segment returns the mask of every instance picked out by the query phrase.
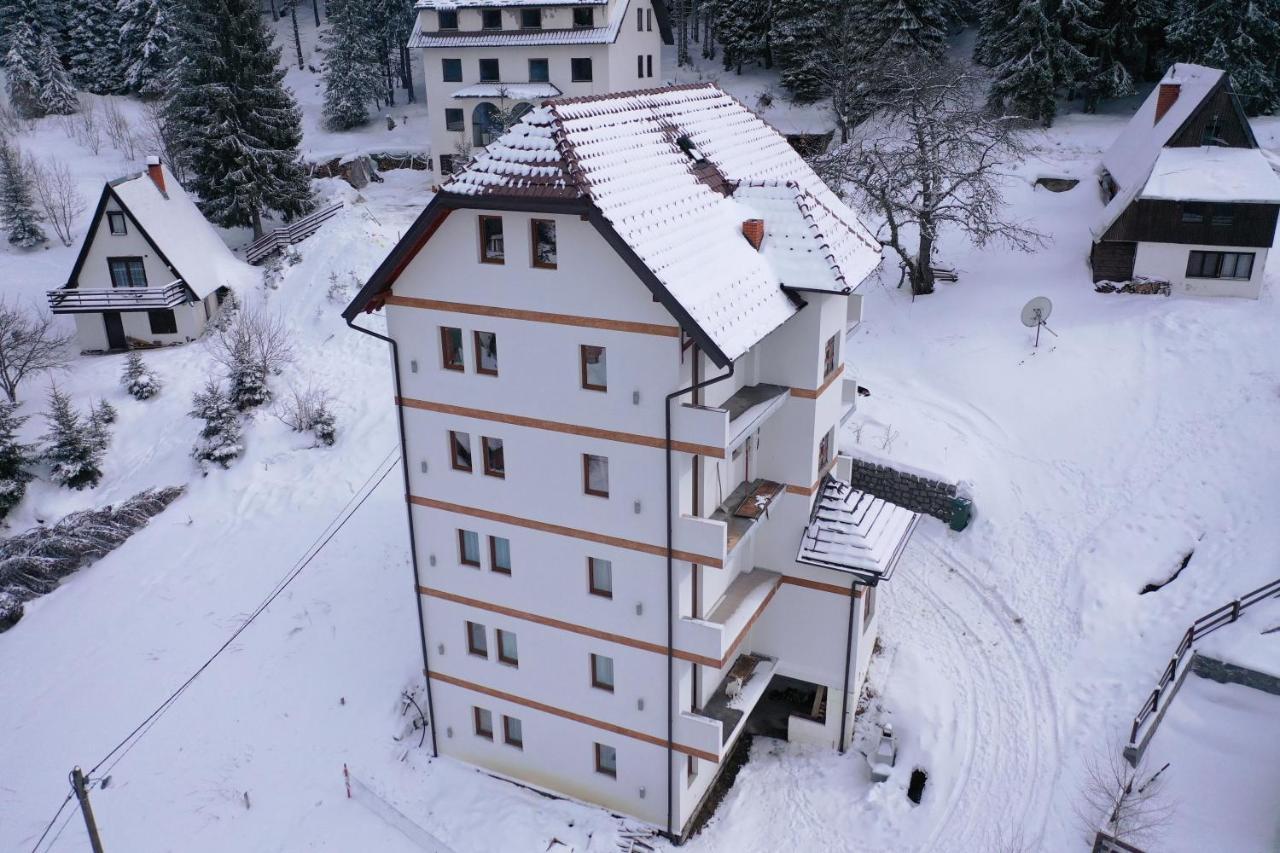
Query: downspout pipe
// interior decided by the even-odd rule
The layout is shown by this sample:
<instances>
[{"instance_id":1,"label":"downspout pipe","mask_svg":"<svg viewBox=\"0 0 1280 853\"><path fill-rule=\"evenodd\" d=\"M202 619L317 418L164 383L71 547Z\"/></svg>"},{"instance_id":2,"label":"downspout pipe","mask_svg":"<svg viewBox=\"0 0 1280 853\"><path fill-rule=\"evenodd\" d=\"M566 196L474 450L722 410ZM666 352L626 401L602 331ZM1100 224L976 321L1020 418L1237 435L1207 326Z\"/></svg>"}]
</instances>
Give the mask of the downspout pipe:
<instances>
[{"instance_id":1,"label":"downspout pipe","mask_svg":"<svg viewBox=\"0 0 1280 853\"><path fill-rule=\"evenodd\" d=\"M674 789L672 760L674 752L674 611L673 501L672 438L672 404L675 398L729 379L734 375L736 365L731 362L726 373L672 392L665 397L665 453L667 606L667 784L668 835L675 837L679 832L672 828L674 808ZM696 353L694 357L700 358L702 354Z\"/></svg>"},{"instance_id":2,"label":"downspout pipe","mask_svg":"<svg viewBox=\"0 0 1280 853\"><path fill-rule=\"evenodd\" d=\"M404 408L401 404L402 392L397 343L393 338L356 325L353 318L347 318L347 326L358 332L388 343L391 349L401 456L401 464L405 495L405 503L409 533L410 550L414 579L414 599L417 607L418 627L426 688L427 705L433 757L438 757L438 751L432 695L427 643L426 639L415 531L411 505L409 498L411 491L407 452Z\"/></svg>"},{"instance_id":3,"label":"downspout pipe","mask_svg":"<svg viewBox=\"0 0 1280 853\"><path fill-rule=\"evenodd\" d=\"M838 747L839 754L845 754L845 738L847 714L848 691L850 678L852 641L855 616L855 610L858 600L856 593L858 583L853 581L850 588L850 603L845 651L844 683L842 695L841 709L840 732Z\"/></svg>"}]
</instances>

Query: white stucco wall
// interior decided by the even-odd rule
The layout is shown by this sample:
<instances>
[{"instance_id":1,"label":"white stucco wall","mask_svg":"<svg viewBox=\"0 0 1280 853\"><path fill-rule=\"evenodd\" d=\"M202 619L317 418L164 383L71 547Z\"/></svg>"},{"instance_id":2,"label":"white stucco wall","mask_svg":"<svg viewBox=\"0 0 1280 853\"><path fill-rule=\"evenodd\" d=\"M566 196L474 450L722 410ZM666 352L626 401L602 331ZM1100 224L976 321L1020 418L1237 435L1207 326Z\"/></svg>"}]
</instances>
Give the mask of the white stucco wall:
<instances>
[{"instance_id":1,"label":"white stucco wall","mask_svg":"<svg viewBox=\"0 0 1280 853\"><path fill-rule=\"evenodd\" d=\"M1135 275L1170 281L1173 292L1209 296L1226 296L1256 298L1260 295L1268 252L1267 248L1248 248L1164 243L1140 242L1137 246L1134 269ZM1247 280L1196 278L1186 276L1189 254L1194 251L1255 253L1251 277Z\"/></svg>"}]
</instances>

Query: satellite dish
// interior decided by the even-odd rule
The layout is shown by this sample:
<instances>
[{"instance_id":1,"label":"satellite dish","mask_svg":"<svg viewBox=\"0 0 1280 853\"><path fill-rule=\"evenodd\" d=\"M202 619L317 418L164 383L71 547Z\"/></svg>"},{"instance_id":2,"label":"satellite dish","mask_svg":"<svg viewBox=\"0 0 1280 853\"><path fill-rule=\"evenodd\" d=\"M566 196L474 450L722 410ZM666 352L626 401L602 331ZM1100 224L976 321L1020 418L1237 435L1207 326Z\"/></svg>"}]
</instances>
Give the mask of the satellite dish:
<instances>
[{"instance_id":1,"label":"satellite dish","mask_svg":"<svg viewBox=\"0 0 1280 853\"><path fill-rule=\"evenodd\" d=\"M1032 328L1045 324L1052 312L1052 302L1046 297L1040 296L1032 299L1024 306L1021 312L1022 323L1027 327Z\"/></svg>"}]
</instances>

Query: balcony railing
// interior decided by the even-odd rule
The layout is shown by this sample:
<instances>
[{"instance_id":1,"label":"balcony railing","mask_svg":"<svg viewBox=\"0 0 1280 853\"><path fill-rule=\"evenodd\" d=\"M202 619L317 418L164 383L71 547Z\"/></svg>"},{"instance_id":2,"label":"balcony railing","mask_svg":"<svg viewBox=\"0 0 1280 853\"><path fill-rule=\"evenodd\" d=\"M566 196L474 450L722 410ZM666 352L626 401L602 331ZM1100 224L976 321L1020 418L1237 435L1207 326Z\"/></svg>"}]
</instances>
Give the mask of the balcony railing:
<instances>
[{"instance_id":1,"label":"balcony railing","mask_svg":"<svg viewBox=\"0 0 1280 853\"><path fill-rule=\"evenodd\" d=\"M784 405L789 395L789 388L764 383L740 388L720 406L705 406L686 404L673 407L672 439L680 442L714 448L721 452L722 458L744 442Z\"/></svg>"},{"instance_id":2,"label":"balcony railing","mask_svg":"<svg viewBox=\"0 0 1280 853\"><path fill-rule=\"evenodd\" d=\"M740 573L730 584L719 600L702 619L682 617L675 627L677 645L683 650L721 663L738 644L747 628L766 606L781 583L781 575L759 568L749 571Z\"/></svg>"},{"instance_id":3,"label":"balcony railing","mask_svg":"<svg viewBox=\"0 0 1280 853\"><path fill-rule=\"evenodd\" d=\"M161 288L136 288L132 287L97 289L75 288L64 288L48 291L49 308L54 314L114 311L135 311L171 309L190 301L190 291L185 282L178 279Z\"/></svg>"}]
</instances>

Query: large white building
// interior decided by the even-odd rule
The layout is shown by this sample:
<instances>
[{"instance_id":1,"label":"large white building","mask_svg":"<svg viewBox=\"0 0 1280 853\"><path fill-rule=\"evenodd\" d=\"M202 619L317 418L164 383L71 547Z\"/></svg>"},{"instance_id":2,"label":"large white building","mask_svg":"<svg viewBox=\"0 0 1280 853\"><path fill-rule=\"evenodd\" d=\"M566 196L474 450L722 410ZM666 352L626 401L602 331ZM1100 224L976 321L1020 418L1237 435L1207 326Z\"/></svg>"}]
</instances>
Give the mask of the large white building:
<instances>
[{"instance_id":1,"label":"large white building","mask_svg":"<svg viewBox=\"0 0 1280 853\"><path fill-rule=\"evenodd\" d=\"M357 329L362 312L384 312L394 359L434 748L500 775L642 819L676 836L683 833L744 730L844 748L875 636L877 585L890 577L918 515L849 486L837 430L856 400L843 335L854 290L880 260L877 242L776 131L712 84L546 102L445 185L344 314Z\"/></svg>"},{"instance_id":2,"label":"large white building","mask_svg":"<svg viewBox=\"0 0 1280 853\"><path fill-rule=\"evenodd\" d=\"M661 85L661 47L673 42L664 0L419 0L417 21L408 45L422 52L429 109L431 154L438 175L447 175L466 163L474 151L489 144L509 121L548 97L594 95Z\"/></svg>"}]
</instances>

